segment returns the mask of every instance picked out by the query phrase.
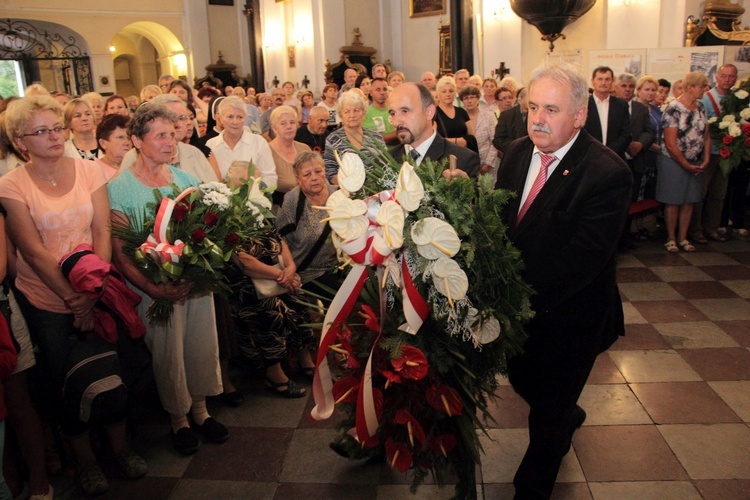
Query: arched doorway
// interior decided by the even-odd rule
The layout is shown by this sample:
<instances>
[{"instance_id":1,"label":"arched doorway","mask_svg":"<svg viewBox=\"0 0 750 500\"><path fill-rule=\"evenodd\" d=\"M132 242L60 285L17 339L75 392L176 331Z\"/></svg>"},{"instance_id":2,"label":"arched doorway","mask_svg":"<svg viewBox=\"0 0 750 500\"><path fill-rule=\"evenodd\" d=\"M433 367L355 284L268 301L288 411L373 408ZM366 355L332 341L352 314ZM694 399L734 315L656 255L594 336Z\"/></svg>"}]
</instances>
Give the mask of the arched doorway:
<instances>
[{"instance_id":1,"label":"arched doorway","mask_svg":"<svg viewBox=\"0 0 750 500\"><path fill-rule=\"evenodd\" d=\"M18 86L19 96L24 86L36 81L41 82L46 88L58 90L71 94L82 94L93 90L88 44L79 34L62 25L41 21L10 19L0 19L0 60L5 62L6 69L13 71Z\"/></svg>"},{"instance_id":2,"label":"arched doorway","mask_svg":"<svg viewBox=\"0 0 750 500\"><path fill-rule=\"evenodd\" d=\"M169 74L187 79L189 72L189 55L175 35L167 28L155 22L142 21L127 25L118 32L112 40L113 52L113 61L117 93L124 96L137 95L145 85L156 84L161 74Z\"/></svg>"}]
</instances>

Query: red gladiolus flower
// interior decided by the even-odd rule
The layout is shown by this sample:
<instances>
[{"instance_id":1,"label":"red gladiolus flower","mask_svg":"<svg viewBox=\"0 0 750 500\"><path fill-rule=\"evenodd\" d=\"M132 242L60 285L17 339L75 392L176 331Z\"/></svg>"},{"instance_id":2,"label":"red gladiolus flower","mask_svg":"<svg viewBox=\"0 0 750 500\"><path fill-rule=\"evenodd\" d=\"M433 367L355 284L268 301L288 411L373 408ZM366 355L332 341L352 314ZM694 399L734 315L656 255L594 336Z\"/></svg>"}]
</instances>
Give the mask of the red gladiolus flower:
<instances>
[{"instance_id":1,"label":"red gladiolus flower","mask_svg":"<svg viewBox=\"0 0 750 500\"><path fill-rule=\"evenodd\" d=\"M426 437L422 427L413 415L408 411L404 409L399 409L396 413L394 421L395 423L405 425L407 426L408 433L411 446L414 447L414 440L415 436L420 443L424 443Z\"/></svg>"},{"instance_id":2,"label":"red gladiolus flower","mask_svg":"<svg viewBox=\"0 0 750 500\"><path fill-rule=\"evenodd\" d=\"M359 313L365 320L365 326L369 329L377 333L380 333L380 326L379 322L375 313L371 307L363 304L361 307L363 311Z\"/></svg>"},{"instance_id":3,"label":"red gladiolus flower","mask_svg":"<svg viewBox=\"0 0 750 500\"><path fill-rule=\"evenodd\" d=\"M396 371L400 373L403 377L414 380L420 380L426 376L428 371L428 363L426 357L418 348L406 345L402 347L402 356L396 359L392 359L391 363Z\"/></svg>"},{"instance_id":4,"label":"red gladiolus flower","mask_svg":"<svg viewBox=\"0 0 750 500\"><path fill-rule=\"evenodd\" d=\"M205 224L208 226L212 226L216 224L217 223L219 219L218 215L214 212L212 211L207 211L203 218L204 225Z\"/></svg>"},{"instance_id":5,"label":"red gladiolus flower","mask_svg":"<svg viewBox=\"0 0 750 500\"><path fill-rule=\"evenodd\" d=\"M188 211L188 207L182 204L176 204L173 209L172 215L172 219L179 222L185 219L187 215Z\"/></svg>"},{"instance_id":6,"label":"red gladiolus flower","mask_svg":"<svg viewBox=\"0 0 750 500\"><path fill-rule=\"evenodd\" d=\"M332 389L332 393L335 404L342 403L356 403L357 399L357 395L359 390L360 380L352 376L345 376L338 380L334 385Z\"/></svg>"},{"instance_id":7,"label":"red gladiolus flower","mask_svg":"<svg viewBox=\"0 0 750 500\"><path fill-rule=\"evenodd\" d=\"M462 401L458 392L454 389L446 385L436 384L428 388L426 392L426 398L428 403L436 410L445 412L450 416L460 415L462 412Z\"/></svg>"},{"instance_id":8,"label":"red gladiolus flower","mask_svg":"<svg viewBox=\"0 0 750 500\"><path fill-rule=\"evenodd\" d=\"M231 247L236 246L240 239L237 234L233 232L229 234L224 238L224 242L227 246Z\"/></svg>"},{"instance_id":9,"label":"red gladiolus flower","mask_svg":"<svg viewBox=\"0 0 750 500\"><path fill-rule=\"evenodd\" d=\"M404 474L409 468L412 461L412 456L405 444L396 442L389 438L385 444L385 450L390 466L397 469Z\"/></svg>"},{"instance_id":10,"label":"red gladiolus flower","mask_svg":"<svg viewBox=\"0 0 750 500\"><path fill-rule=\"evenodd\" d=\"M720 157L724 159L728 158L731 154L730 150L726 147L722 147L721 149L720 147L719 153Z\"/></svg>"},{"instance_id":11,"label":"red gladiolus flower","mask_svg":"<svg viewBox=\"0 0 750 500\"><path fill-rule=\"evenodd\" d=\"M745 135L749 135L750 137L750 123L748 123L743 125L742 126L742 131Z\"/></svg>"},{"instance_id":12,"label":"red gladiolus flower","mask_svg":"<svg viewBox=\"0 0 750 500\"><path fill-rule=\"evenodd\" d=\"M732 135L727 134L722 138L722 142L726 145L729 145L733 142L734 138Z\"/></svg>"},{"instance_id":13,"label":"red gladiolus flower","mask_svg":"<svg viewBox=\"0 0 750 500\"><path fill-rule=\"evenodd\" d=\"M445 434L436 437L431 440L429 444L430 448L437 452L441 452L446 458L448 453L455 447L457 443L457 438L453 435L449 434Z\"/></svg>"},{"instance_id":14,"label":"red gladiolus flower","mask_svg":"<svg viewBox=\"0 0 750 500\"><path fill-rule=\"evenodd\" d=\"M198 244L204 241L206 234L204 230L200 228L196 228L191 234L191 238L194 243Z\"/></svg>"}]
</instances>

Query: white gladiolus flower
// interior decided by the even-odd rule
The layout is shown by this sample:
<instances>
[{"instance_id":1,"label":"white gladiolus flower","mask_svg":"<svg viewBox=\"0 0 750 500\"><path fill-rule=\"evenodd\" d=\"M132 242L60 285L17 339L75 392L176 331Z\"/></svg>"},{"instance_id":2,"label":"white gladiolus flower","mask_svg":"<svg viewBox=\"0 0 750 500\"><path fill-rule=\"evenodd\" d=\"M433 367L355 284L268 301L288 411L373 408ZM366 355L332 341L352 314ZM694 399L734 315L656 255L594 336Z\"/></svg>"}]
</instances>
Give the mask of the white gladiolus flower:
<instances>
[{"instance_id":1,"label":"white gladiolus flower","mask_svg":"<svg viewBox=\"0 0 750 500\"><path fill-rule=\"evenodd\" d=\"M711 124L715 123L718 119L718 117L714 116L710 118L709 118L707 122L710 124Z\"/></svg>"},{"instance_id":2,"label":"white gladiolus flower","mask_svg":"<svg viewBox=\"0 0 750 500\"><path fill-rule=\"evenodd\" d=\"M735 92L735 96L739 99L746 99L750 94L748 94L748 92L744 90L739 90Z\"/></svg>"},{"instance_id":3,"label":"white gladiolus flower","mask_svg":"<svg viewBox=\"0 0 750 500\"><path fill-rule=\"evenodd\" d=\"M730 123L728 122L723 121L719 123L719 128L723 130L724 129L728 128L730 125Z\"/></svg>"},{"instance_id":4,"label":"white gladiolus flower","mask_svg":"<svg viewBox=\"0 0 750 500\"><path fill-rule=\"evenodd\" d=\"M260 190L260 184L259 180L255 179L249 191L248 196L248 200L261 206L271 210L272 206L271 202Z\"/></svg>"},{"instance_id":5,"label":"white gladiolus flower","mask_svg":"<svg viewBox=\"0 0 750 500\"><path fill-rule=\"evenodd\" d=\"M741 134L741 128L738 124L734 124L729 127L728 133L732 136L735 137L739 137Z\"/></svg>"},{"instance_id":6,"label":"white gladiolus flower","mask_svg":"<svg viewBox=\"0 0 750 500\"><path fill-rule=\"evenodd\" d=\"M745 120L750 120L750 108L744 108L740 113L740 117Z\"/></svg>"},{"instance_id":7,"label":"white gladiolus flower","mask_svg":"<svg viewBox=\"0 0 750 500\"><path fill-rule=\"evenodd\" d=\"M722 118L722 122L724 122L731 123L736 121L736 119L735 115L731 114L727 114Z\"/></svg>"}]
</instances>

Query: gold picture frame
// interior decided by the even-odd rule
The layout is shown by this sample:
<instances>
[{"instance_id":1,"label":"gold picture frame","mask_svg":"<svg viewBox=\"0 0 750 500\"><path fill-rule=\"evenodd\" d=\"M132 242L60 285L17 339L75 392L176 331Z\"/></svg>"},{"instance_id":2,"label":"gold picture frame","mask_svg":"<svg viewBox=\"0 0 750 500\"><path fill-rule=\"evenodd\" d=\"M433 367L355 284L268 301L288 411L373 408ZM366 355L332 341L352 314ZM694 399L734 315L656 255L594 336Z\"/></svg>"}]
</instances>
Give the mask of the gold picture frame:
<instances>
[{"instance_id":1,"label":"gold picture frame","mask_svg":"<svg viewBox=\"0 0 750 500\"><path fill-rule=\"evenodd\" d=\"M409 15L411 18L446 14L446 6L447 0L409 0Z\"/></svg>"}]
</instances>

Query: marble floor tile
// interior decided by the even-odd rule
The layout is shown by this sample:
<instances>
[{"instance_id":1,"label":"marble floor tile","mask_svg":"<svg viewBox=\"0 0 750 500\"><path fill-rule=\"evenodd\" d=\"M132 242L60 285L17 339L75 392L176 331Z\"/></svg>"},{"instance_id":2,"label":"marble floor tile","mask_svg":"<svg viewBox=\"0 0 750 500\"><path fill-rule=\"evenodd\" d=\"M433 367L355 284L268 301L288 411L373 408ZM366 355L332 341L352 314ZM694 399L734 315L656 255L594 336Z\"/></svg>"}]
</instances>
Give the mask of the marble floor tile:
<instances>
[{"instance_id":1,"label":"marble floor tile","mask_svg":"<svg viewBox=\"0 0 750 500\"><path fill-rule=\"evenodd\" d=\"M750 423L750 381L715 381L707 383L731 409L744 421Z\"/></svg>"},{"instance_id":2,"label":"marble floor tile","mask_svg":"<svg viewBox=\"0 0 750 500\"><path fill-rule=\"evenodd\" d=\"M214 480L183 479L178 484L169 500L213 500L217 499L228 500L243 500L247 499L260 500L273 500L277 485L274 483L252 482L229 480L218 481ZM145 499L155 497L141 497Z\"/></svg>"},{"instance_id":3,"label":"marble floor tile","mask_svg":"<svg viewBox=\"0 0 750 500\"><path fill-rule=\"evenodd\" d=\"M724 299L700 299L690 300L690 303L712 320L746 320L750 319L750 303L746 299L738 298L728 298Z\"/></svg>"},{"instance_id":4,"label":"marble floor tile","mask_svg":"<svg viewBox=\"0 0 750 500\"><path fill-rule=\"evenodd\" d=\"M682 357L675 350L652 350L648 351L612 351L608 353L620 371L629 383L642 382L694 381L702 380L700 375L688 365Z\"/></svg>"},{"instance_id":5,"label":"marble floor tile","mask_svg":"<svg viewBox=\"0 0 750 500\"><path fill-rule=\"evenodd\" d=\"M589 384L620 384L625 383L625 380L612 360L606 352L601 354L597 357L593 368L586 383Z\"/></svg>"},{"instance_id":6,"label":"marble floor tile","mask_svg":"<svg viewBox=\"0 0 750 500\"><path fill-rule=\"evenodd\" d=\"M108 475L108 481L110 488L104 497L107 500L132 500L133 498L154 499L165 499L169 498L178 483L179 479L175 477L145 477L135 481L128 480L124 478L114 478ZM58 493L57 489L54 493Z\"/></svg>"},{"instance_id":7,"label":"marble floor tile","mask_svg":"<svg viewBox=\"0 0 750 500\"><path fill-rule=\"evenodd\" d=\"M706 382L667 382L658 383L631 384L631 388L642 405L656 424L705 423L727 423L742 422L735 412L731 409Z\"/></svg>"},{"instance_id":8,"label":"marble floor tile","mask_svg":"<svg viewBox=\"0 0 750 500\"><path fill-rule=\"evenodd\" d=\"M240 427L230 427L230 439L222 444L204 443L199 452L194 455L183 476L184 478L193 479L264 482L278 482L284 461L293 433L291 429Z\"/></svg>"},{"instance_id":9,"label":"marble floor tile","mask_svg":"<svg viewBox=\"0 0 750 500\"><path fill-rule=\"evenodd\" d=\"M622 425L620 426L584 426L575 433L574 447L587 482L682 480L687 479L687 475L669 447L653 425Z\"/></svg>"},{"instance_id":10,"label":"marble floor tile","mask_svg":"<svg viewBox=\"0 0 750 500\"><path fill-rule=\"evenodd\" d=\"M486 483L483 486L483 495L481 494L477 497L481 500L511 499L512 499L515 493L515 489L512 484L504 483L497 484L495 483L490 484Z\"/></svg>"},{"instance_id":11,"label":"marble floor tile","mask_svg":"<svg viewBox=\"0 0 750 500\"><path fill-rule=\"evenodd\" d=\"M666 282L705 281L712 279L707 274L697 267L691 266L666 266L662 267L654 267L648 268L662 280Z\"/></svg>"},{"instance_id":12,"label":"marble floor tile","mask_svg":"<svg viewBox=\"0 0 750 500\"><path fill-rule=\"evenodd\" d=\"M618 269L621 268L634 268L632 267L644 268L645 266L638 258L631 254L617 254L617 265Z\"/></svg>"},{"instance_id":13,"label":"marble floor tile","mask_svg":"<svg viewBox=\"0 0 750 500\"><path fill-rule=\"evenodd\" d=\"M750 252L746 251L746 247L743 248L745 251L741 251L728 253L733 259L742 264L746 266L750 266Z\"/></svg>"},{"instance_id":14,"label":"marble floor tile","mask_svg":"<svg viewBox=\"0 0 750 500\"><path fill-rule=\"evenodd\" d=\"M742 265L721 265L719 266L702 266L701 269L703 271L712 278L719 281L726 280L746 280L750 279L750 268Z\"/></svg>"},{"instance_id":15,"label":"marble floor tile","mask_svg":"<svg viewBox=\"0 0 750 500\"><path fill-rule=\"evenodd\" d=\"M189 456L184 456L175 451L170 438L170 429L168 425L139 425L137 431L136 437L133 443L133 447L147 462L149 469L148 476L159 477L181 477L184 473L193 457Z\"/></svg>"},{"instance_id":16,"label":"marble floor tile","mask_svg":"<svg viewBox=\"0 0 750 500\"><path fill-rule=\"evenodd\" d=\"M610 347L610 351L615 350L639 350L662 349L667 349L671 348L670 344L660 335L653 325L647 323L645 324L625 324L625 335L618 338L614 345Z\"/></svg>"},{"instance_id":17,"label":"marble floor tile","mask_svg":"<svg viewBox=\"0 0 750 500\"><path fill-rule=\"evenodd\" d=\"M732 337L740 345L746 347L750 347L750 320L737 320L733 321L716 321L715 324Z\"/></svg>"},{"instance_id":18,"label":"marble floor tile","mask_svg":"<svg viewBox=\"0 0 750 500\"><path fill-rule=\"evenodd\" d=\"M489 414L494 418L495 422L487 421L486 426L493 428L526 428L529 409L528 404L515 392L511 386L500 386L496 392L497 398L489 401L488 406Z\"/></svg>"},{"instance_id":19,"label":"marble floor tile","mask_svg":"<svg viewBox=\"0 0 750 500\"><path fill-rule=\"evenodd\" d=\"M732 265L737 265L738 261L726 254L721 252L697 252L693 253L685 253L681 257L695 266L709 266Z\"/></svg>"},{"instance_id":20,"label":"marble floor tile","mask_svg":"<svg viewBox=\"0 0 750 500\"><path fill-rule=\"evenodd\" d=\"M694 349L680 350L680 354L691 367L706 381L725 380L750 380L750 351L742 348L708 348L704 349Z\"/></svg>"},{"instance_id":21,"label":"marble floor tile","mask_svg":"<svg viewBox=\"0 0 750 500\"><path fill-rule=\"evenodd\" d=\"M642 282L651 283L660 281L660 278L651 270L645 267L621 267L617 269L617 283L619 284L635 282Z\"/></svg>"},{"instance_id":22,"label":"marble floor tile","mask_svg":"<svg viewBox=\"0 0 750 500\"><path fill-rule=\"evenodd\" d=\"M613 499L622 500L700 500L704 498L692 483L688 481L634 481L626 482L588 483L594 500L609 500Z\"/></svg>"},{"instance_id":23,"label":"marble floor tile","mask_svg":"<svg viewBox=\"0 0 750 500\"><path fill-rule=\"evenodd\" d=\"M720 282L722 285L731 290L739 296L746 299L750 298L750 281L744 280L725 280Z\"/></svg>"},{"instance_id":24,"label":"marble floor tile","mask_svg":"<svg viewBox=\"0 0 750 500\"><path fill-rule=\"evenodd\" d=\"M750 479L750 428L744 424L716 424L704 425L665 425L656 427L692 479Z\"/></svg>"},{"instance_id":25,"label":"marble floor tile","mask_svg":"<svg viewBox=\"0 0 750 500\"><path fill-rule=\"evenodd\" d=\"M587 384L584 389L577 403L588 413L584 425L615 425L638 424L652 424L651 419L627 384L617 384L595 385Z\"/></svg>"},{"instance_id":26,"label":"marble floor tile","mask_svg":"<svg viewBox=\"0 0 750 500\"><path fill-rule=\"evenodd\" d=\"M685 299L727 298L737 298L739 295L721 283L716 281L690 281L678 282L674 281L669 284L675 290Z\"/></svg>"},{"instance_id":27,"label":"marble floor tile","mask_svg":"<svg viewBox=\"0 0 750 500\"><path fill-rule=\"evenodd\" d=\"M660 282L634 282L630 283L627 282L623 283L619 283L618 287L621 293L631 302L641 301L668 300L680 300L684 298L673 288L668 283Z\"/></svg>"},{"instance_id":28,"label":"marble floor tile","mask_svg":"<svg viewBox=\"0 0 750 500\"><path fill-rule=\"evenodd\" d=\"M571 483L557 482L552 493L551 500L590 500L592 497L588 485L585 483ZM498 498L507 498L505 497L495 497Z\"/></svg>"},{"instance_id":29,"label":"marble floor tile","mask_svg":"<svg viewBox=\"0 0 750 500\"><path fill-rule=\"evenodd\" d=\"M638 310L634 307L632 303L628 302L625 302L622 304L624 316L624 321L625 325L634 324L648 324L648 322Z\"/></svg>"},{"instance_id":30,"label":"marble floor tile","mask_svg":"<svg viewBox=\"0 0 750 500\"><path fill-rule=\"evenodd\" d=\"M712 322L705 322L658 323L653 326L674 349L692 349L714 347L737 347L739 346L735 340Z\"/></svg>"},{"instance_id":31,"label":"marble floor tile","mask_svg":"<svg viewBox=\"0 0 750 500\"><path fill-rule=\"evenodd\" d=\"M662 301L649 301L632 303L633 305L649 323L677 322L686 321L704 321L708 318L704 314L688 301L682 300L666 300Z\"/></svg>"},{"instance_id":32,"label":"marble floor tile","mask_svg":"<svg viewBox=\"0 0 750 500\"><path fill-rule=\"evenodd\" d=\"M332 499L341 500L375 500L378 496L378 486L373 484L331 484L309 483L282 483L277 488L275 493L274 500L290 500L294 499L315 500L328 500Z\"/></svg>"},{"instance_id":33,"label":"marble floor tile","mask_svg":"<svg viewBox=\"0 0 750 500\"><path fill-rule=\"evenodd\" d=\"M378 480L379 464L365 465L362 460L354 461L339 456L329 448L329 444L339 433L329 429L296 429L294 433L283 464L283 469L279 478L281 482L308 483L377 484Z\"/></svg>"},{"instance_id":34,"label":"marble floor tile","mask_svg":"<svg viewBox=\"0 0 750 500\"><path fill-rule=\"evenodd\" d=\"M278 396L265 389L260 389L253 392L249 391L244 393L245 404L237 408L225 408L221 415L221 422L227 426L270 427L286 428L293 427L299 422L308 401L309 397L290 399Z\"/></svg>"},{"instance_id":35,"label":"marble floor tile","mask_svg":"<svg viewBox=\"0 0 750 500\"><path fill-rule=\"evenodd\" d=\"M681 266L688 266L692 265L679 254L671 254L665 251L663 245L658 253L636 253L635 256L645 265L649 267Z\"/></svg>"},{"instance_id":36,"label":"marble floor tile","mask_svg":"<svg viewBox=\"0 0 750 500\"><path fill-rule=\"evenodd\" d=\"M411 494L408 485L378 485L376 500L402 500L406 499L417 500L448 500L454 497L454 487L447 485L442 488L435 485L424 485L419 488L416 494Z\"/></svg>"},{"instance_id":37,"label":"marble floor tile","mask_svg":"<svg viewBox=\"0 0 750 500\"><path fill-rule=\"evenodd\" d=\"M750 498L750 480L696 480L694 483L705 499L716 500L729 500L746 499Z\"/></svg>"}]
</instances>

